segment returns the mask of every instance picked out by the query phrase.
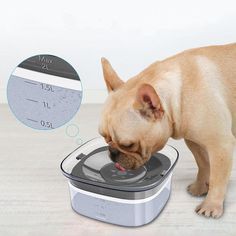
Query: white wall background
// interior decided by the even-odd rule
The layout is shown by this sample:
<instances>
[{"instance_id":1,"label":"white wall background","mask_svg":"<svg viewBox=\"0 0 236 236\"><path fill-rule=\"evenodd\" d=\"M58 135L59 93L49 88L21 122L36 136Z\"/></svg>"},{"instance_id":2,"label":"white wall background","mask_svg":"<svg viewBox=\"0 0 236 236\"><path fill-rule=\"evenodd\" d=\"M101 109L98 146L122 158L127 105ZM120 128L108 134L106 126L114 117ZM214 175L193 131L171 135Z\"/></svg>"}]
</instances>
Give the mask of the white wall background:
<instances>
[{"instance_id":1,"label":"white wall background","mask_svg":"<svg viewBox=\"0 0 236 236\"><path fill-rule=\"evenodd\" d=\"M125 80L134 75L156 60L164 58L185 49L204 45L236 42L236 0L213 0L177 0L144 0L140 1L106 0L93 1L89 0L63 0L48 0L32 1L20 0L8 1L1 2L0 19L0 102L7 102L6 89L8 78L15 67L23 60L33 55L45 53L57 55L65 59L76 69L80 76L83 84L84 92L83 102L103 102L106 95L105 85L103 81L100 63L100 59L103 55L109 59L120 76Z\"/></svg>"}]
</instances>

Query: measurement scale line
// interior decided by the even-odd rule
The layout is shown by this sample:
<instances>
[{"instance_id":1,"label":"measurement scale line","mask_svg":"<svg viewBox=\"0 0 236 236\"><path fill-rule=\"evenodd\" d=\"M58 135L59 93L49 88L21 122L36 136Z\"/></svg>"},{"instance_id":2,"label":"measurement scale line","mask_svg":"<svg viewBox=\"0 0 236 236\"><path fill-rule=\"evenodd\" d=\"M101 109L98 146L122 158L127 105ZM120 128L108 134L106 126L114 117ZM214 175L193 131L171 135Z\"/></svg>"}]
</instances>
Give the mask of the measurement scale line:
<instances>
[{"instance_id":1,"label":"measurement scale line","mask_svg":"<svg viewBox=\"0 0 236 236\"><path fill-rule=\"evenodd\" d=\"M17 67L12 75L28 80L27 82L31 82L32 80L32 85L38 85L43 83L46 84L74 90L79 91L77 90L81 91L82 89L80 80L68 79L61 79L65 77L56 76L44 73L42 73L25 69L18 67Z\"/></svg>"},{"instance_id":2,"label":"measurement scale line","mask_svg":"<svg viewBox=\"0 0 236 236\"><path fill-rule=\"evenodd\" d=\"M66 75L75 75L75 73L71 72L60 71L55 69L49 68L51 69L48 69L44 68L45 72L46 71L48 70L55 73L56 72L61 72ZM24 64L26 65L30 65L32 69L33 68L39 69L42 68L43 70L42 65L34 65L26 63ZM77 73L76 74L77 75L79 82L80 80L80 79ZM62 76L60 77L65 77L66 79L66 76ZM24 67L19 67L22 68L24 69ZM48 65L46 62L46 66ZM41 73L40 71L39 73Z\"/></svg>"},{"instance_id":3,"label":"measurement scale line","mask_svg":"<svg viewBox=\"0 0 236 236\"><path fill-rule=\"evenodd\" d=\"M37 102L39 101L35 100L26 98L26 100L34 102L38 103Z\"/></svg>"},{"instance_id":4,"label":"measurement scale line","mask_svg":"<svg viewBox=\"0 0 236 236\"><path fill-rule=\"evenodd\" d=\"M23 81L26 83L28 83L33 85L37 85L39 84L27 81Z\"/></svg>"},{"instance_id":5,"label":"measurement scale line","mask_svg":"<svg viewBox=\"0 0 236 236\"><path fill-rule=\"evenodd\" d=\"M28 118L25 118L30 121L35 122L37 123L38 121Z\"/></svg>"}]
</instances>

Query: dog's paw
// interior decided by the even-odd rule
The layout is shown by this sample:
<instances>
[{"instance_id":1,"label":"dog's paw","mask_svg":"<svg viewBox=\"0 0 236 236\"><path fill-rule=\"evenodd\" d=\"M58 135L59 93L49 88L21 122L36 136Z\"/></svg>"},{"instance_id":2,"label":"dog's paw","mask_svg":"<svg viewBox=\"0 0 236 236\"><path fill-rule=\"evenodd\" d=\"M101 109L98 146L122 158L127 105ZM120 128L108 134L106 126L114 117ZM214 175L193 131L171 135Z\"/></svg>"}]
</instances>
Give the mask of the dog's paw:
<instances>
[{"instance_id":1,"label":"dog's paw","mask_svg":"<svg viewBox=\"0 0 236 236\"><path fill-rule=\"evenodd\" d=\"M193 183L188 186L187 189L188 193L189 193L194 196L200 196L205 195L208 191L209 187L208 184L204 183L200 183L196 181L196 182Z\"/></svg>"},{"instance_id":2,"label":"dog's paw","mask_svg":"<svg viewBox=\"0 0 236 236\"><path fill-rule=\"evenodd\" d=\"M195 210L197 214L202 215L206 217L210 217L217 218L221 217L221 216L223 213L223 204L211 203L206 200L205 200L198 206L197 206Z\"/></svg>"}]
</instances>

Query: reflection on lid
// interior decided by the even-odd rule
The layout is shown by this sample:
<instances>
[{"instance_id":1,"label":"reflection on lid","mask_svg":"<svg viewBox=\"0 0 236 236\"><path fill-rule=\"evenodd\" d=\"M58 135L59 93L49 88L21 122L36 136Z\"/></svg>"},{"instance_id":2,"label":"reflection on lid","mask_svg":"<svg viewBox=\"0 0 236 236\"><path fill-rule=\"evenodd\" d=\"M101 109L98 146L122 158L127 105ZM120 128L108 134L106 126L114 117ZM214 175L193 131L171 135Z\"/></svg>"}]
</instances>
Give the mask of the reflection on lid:
<instances>
[{"instance_id":1,"label":"reflection on lid","mask_svg":"<svg viewBox=\"0 0 236 236\"><path fill-rule=\"evenodd\" d=\"M108 151L106 150L107 151L98 152L91 156L85 160L84 165L88 166L94 169L99 171L103 166L109 163L111 163L111 161L108 155Z\"/></svg>"}]
</instances>

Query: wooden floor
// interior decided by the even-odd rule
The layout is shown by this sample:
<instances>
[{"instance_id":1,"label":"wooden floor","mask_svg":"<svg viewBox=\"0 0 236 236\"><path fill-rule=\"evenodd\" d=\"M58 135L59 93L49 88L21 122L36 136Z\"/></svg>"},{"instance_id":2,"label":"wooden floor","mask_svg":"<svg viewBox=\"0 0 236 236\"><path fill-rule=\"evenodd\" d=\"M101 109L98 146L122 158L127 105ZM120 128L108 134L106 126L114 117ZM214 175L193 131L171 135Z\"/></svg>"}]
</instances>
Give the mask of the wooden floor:
<instances>
[{"instance_id":1,"label":"wooden floor","mask_svg":"<svg viewBox=\"0 0 236 236\"><path fill-rule=\"evenodd\" d=\"M0 236L43 236L84 236L88 235L103 236L145 235L149 236L182 235L236 235L236 162L234 166L225 203L225 212L222 218L217 220L200 217L194 212L194 208L201 202L203 198L196 198L189 195L185 190L187 185L194 180L196 173L196 166L192 156L182 141L169 140L180 152L180 158L174 171L172 183L172 194L164 210L156 220L146 226L135 228L127 228L104 223L78 215L71 208L67 181L61 173L59 166L64 156L77 147L81 139L85 141L98 135L97 130L98 118L101 105L83 105L75 118L66 125L53 131L36 131L19 123L6 105L0 105ZM79 133L76 137L72 137L75 131L75 124L79 129Z\"/></svg>"}]
</instances>

